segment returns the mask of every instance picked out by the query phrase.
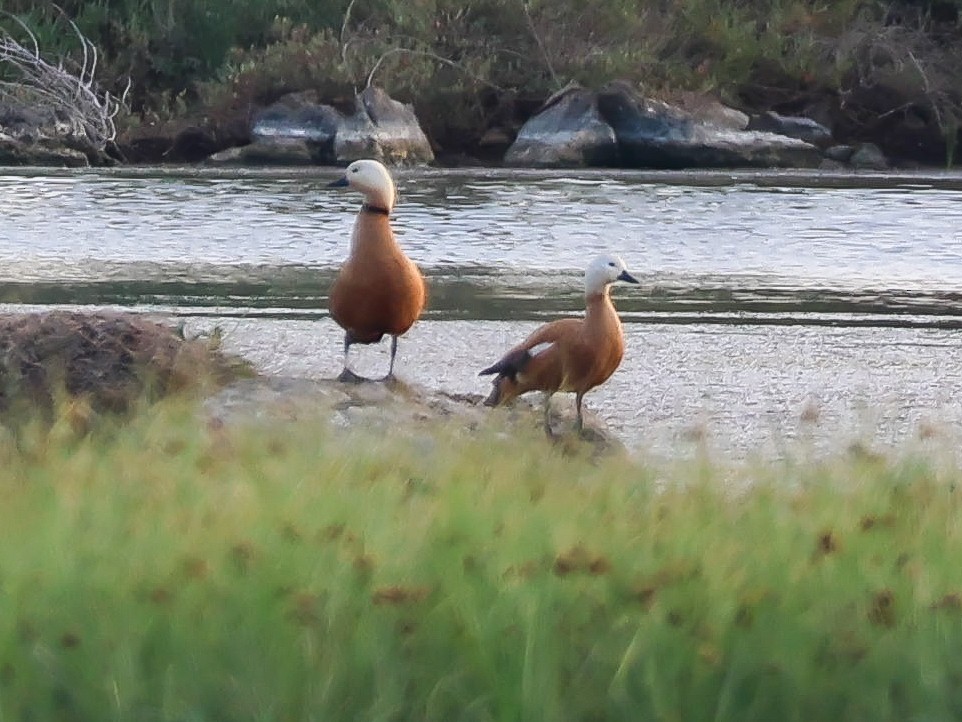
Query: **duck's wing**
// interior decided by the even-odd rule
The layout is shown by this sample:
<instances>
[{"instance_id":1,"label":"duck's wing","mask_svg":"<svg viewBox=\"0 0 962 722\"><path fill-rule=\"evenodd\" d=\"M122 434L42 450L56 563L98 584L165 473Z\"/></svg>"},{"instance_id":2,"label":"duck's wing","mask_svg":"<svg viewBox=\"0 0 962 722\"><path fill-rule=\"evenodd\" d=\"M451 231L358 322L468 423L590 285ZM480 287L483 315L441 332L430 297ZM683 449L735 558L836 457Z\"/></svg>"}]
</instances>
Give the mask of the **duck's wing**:
<instances>
[{"instance_id":1,"label":"duck's wing","mask_svg":"<svg viewBox=\"0 0 962 722\"><path fill-rule=\"evenodd\" d=\"M557 352L558 345L573 341L579 337L584 320L571 318L558 320L544 325L535 330L527 339L507 352L497 362L481 371L479 375L497 374L514 380L533 358Z\"/></svg>"}]
</instances>

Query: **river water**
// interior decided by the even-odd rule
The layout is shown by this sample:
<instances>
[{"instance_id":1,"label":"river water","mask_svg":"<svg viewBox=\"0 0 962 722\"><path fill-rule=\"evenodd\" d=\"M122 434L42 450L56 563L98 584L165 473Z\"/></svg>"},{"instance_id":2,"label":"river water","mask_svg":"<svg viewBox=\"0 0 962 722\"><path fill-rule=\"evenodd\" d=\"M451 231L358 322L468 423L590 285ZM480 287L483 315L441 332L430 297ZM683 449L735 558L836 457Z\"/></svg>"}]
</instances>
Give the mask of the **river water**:
<instances>
[{"instance_id":1,"label":"river water","mask_svg":"<svg viewBox=\"0 0 962 722\"><path fill-rule=\"evenodd\" d=\"M962 174L911 174L547 172L467 169L399 171L395 229L402 244L430 278L430 311L400 343L398 374L409 382L453 392L486 393L487 383L478 371L543 321L582 310L582 273L597 252L618 252L641 280L640 287L616 287L614 296L626 328L627 350L624 364L606 385L586 396L586 406L605 420L631 447L669 453L698 446L743 454L783 452L789 448L839 449L856 440L873 447L913 445L920 437L957 444L962 421ZM228 349L242 353L266 373L322 378L340 371L340 331L326 315L326 290L346 250L359 196L326 188L336 169L274 172L155 169L72 171L0 170L0 311L52 308L120 308L155 313L185 324L189 332L222 328ZM387 344L353 354L359 372L380 373L387 365Z\"/></svg>"}]
</instances>

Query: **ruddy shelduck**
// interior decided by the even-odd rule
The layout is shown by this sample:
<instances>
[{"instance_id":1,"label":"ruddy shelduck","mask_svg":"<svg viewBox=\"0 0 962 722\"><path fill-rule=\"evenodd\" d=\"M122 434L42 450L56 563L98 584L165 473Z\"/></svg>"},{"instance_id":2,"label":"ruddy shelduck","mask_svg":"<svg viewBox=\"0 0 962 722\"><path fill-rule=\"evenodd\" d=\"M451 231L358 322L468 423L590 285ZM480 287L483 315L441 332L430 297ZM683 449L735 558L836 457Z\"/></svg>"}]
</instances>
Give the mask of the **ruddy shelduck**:
<instances>
[{"instance_id":1,"label":"ruddy shelduck","mask_svg":"<svg viewBox=\"0 0 962 722\"><path fill-rule=\"evenodd\" d=\"M350 345L378 343L386 334L391 336L390 366L385 380L392 379L399 336L408 331L421 314L426 300L425 281L419 269L405 254L398 243L391 228L390 217L395 201L395 187L387 167L375 160L366 159L352 162L342 177L328 187L349 187L362 193L365 199L355 221L349 255L339 271L330 292L330 312L333 319L344 331L344 369L338 378L342 381L359 381L363 379L348 368L348 354Z\"/></svg>"},{"instance_id":2,"label":"ruddy shelduck","mask_svg":"<svg viewBox=\"0 0 962 722\"><path fill-rule=\"evenodd\" d=\"M544 391L544 427L548 436L554 436L550 424L550 399L555 392L572 392L576 394L576 427L579 432L583 429L582 402L586 393L606 381L618 367L624 355L624 337L621 323L610 297L610 285L618 280L635 284L639 281L629 273L622 259L614 255L602 255L593 260L586 270L585 281L586 313L583 318L570 318L553 321L538 328L523 342L509 351L496 363L480 372L481 375L497 374L492 391L485 404L491 406L506 404L525 392L536 390Z\"/></svg>"}]
</instances>

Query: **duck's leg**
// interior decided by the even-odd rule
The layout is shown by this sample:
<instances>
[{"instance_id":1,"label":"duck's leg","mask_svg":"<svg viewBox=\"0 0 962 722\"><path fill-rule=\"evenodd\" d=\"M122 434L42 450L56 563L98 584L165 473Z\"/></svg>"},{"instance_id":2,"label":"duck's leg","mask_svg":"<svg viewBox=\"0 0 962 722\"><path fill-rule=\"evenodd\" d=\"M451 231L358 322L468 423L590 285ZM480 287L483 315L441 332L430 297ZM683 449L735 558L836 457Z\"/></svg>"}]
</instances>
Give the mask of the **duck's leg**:
<instances>
[{"instance_id":1,"label":"duck's leg","mask_svg":"<svg viewBox=\"0 0 962 722\"><path fill-rule=\"evenodd\" d=\"M349 367L348 362L348 357L349 349L353 341L350 332L346 330L344 340L344 368L336 380L346 383L359 383L367 380L352 371Z\"/></svg>"},{"instance_id":2,"label":"duck's leg","mask_svg":"<svg viewBox=\"0 0 962 722\"><path fill-rule=\"evenodd\" d=\"M576 393L576 412L575 429L579 434L583 432L584 427L582 409L583 393Z\"/></svg>"},{"instance_id":3,"label":"duck's leg","mask_svg":"<svg viewBox=\"0 0 962 722\"><path fill-rule=\"evenodd\" d=\"M393 371L397 349L398 341L398 337L395 335L391 335L391 344L389 368L388 374L383 379L383 381L390 381L394 379L394 375Z\"/></svg>"},{"instance_id":4,"label":"duck's leg","mask_svg":"<svg viewBox=\"0 0 962 722\"><path fill-rule=\"evenodd\" d=\"M543 420L545 433L550 439L554 439L555 435L550 424L550 416L551 404L550 404L552 393L546 391L544 394L544 418Z\"/></svg>"},{"instance_id":5,"label":"duck's leg","mask_svg":"<svg viewBox=\"0 0 962 722\"><path fill-rule=\"evenodd\" d=\"M393 371L397 349L398 341L398 337L392 334L391 339L391 344L389 368L387 375L381 378L380 381L389 383L396 381Z\"/></svg>"}]
</instances>

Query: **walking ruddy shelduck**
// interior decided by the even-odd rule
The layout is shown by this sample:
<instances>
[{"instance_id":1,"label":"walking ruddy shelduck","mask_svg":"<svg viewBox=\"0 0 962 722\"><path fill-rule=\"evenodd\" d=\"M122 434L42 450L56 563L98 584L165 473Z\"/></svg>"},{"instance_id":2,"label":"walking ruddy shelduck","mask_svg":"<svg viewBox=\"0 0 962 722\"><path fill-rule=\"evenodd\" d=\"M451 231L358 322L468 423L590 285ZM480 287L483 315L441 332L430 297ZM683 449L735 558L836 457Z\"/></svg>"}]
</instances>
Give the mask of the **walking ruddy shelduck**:
<instances>
[{"instance_id":1,"label":"walking ruddy shelduck","mask_svg":"<svg viewBox=\"0 0 962 722\"><path fill-rule=\"evenodd\" d=\"M396 240L390 224L390 216L395 200L395 187L389 171L377 160L358 160L348 165L344 176L331 183L328 187L349 187L362 193L365 198L354 226L349 255L339 271L330 292L330 312L333 319L344 331L344 368L338 380L355 382L364 380L348 368L348 352L351 345L377 343L386 335L391 335L390 367L385 380L392 380L398 337L406 332L420 316L425 304L426 294L425 281L418 267L406 256Z\"/></svg>"},{"instance_id":2,"label":"walking ruddy shelduck","mask_svg":"<svg viewBox=\"0 0 962 722\"><path fill-rule=\"evenodd\" d=\"M496 374L492 391L485 404L491 406L506 404L527 391L539 390L544 392L544 428L549 437L554 436L550 424L550 399L555 392L572 392L576 394L576 428L580 433L583 428L582 401L585 394L608 379L620 364L624 351L624 338L622 326L609 294L609 287L613 282L620 281L637 284L637 279L628 272L622 259L613 255L601 255L587 267L585 279L586 313L584 318L571 318L554 321L539 327L523 342L509 351L496 363L480 372L480 375Z\"/></svg>"}]
</instances>

